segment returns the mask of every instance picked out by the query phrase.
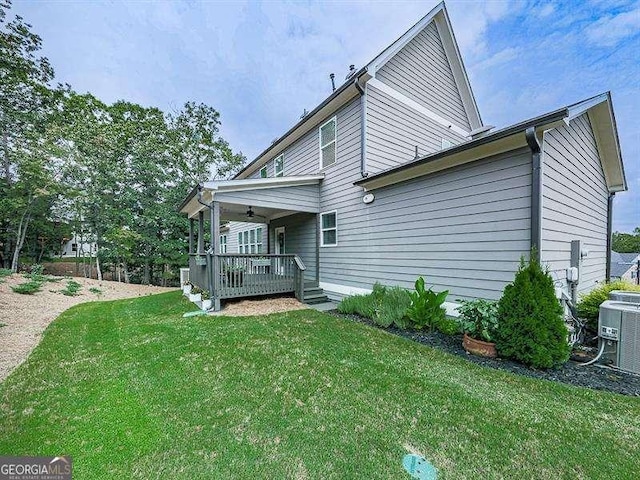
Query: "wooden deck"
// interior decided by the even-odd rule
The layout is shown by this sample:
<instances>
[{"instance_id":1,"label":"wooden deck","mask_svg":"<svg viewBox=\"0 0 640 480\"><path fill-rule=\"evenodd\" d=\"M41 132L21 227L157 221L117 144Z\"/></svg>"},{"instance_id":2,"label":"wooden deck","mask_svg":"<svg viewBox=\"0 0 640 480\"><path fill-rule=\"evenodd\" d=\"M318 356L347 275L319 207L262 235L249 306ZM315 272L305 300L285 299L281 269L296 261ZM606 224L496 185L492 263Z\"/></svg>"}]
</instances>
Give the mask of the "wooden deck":
<instances>
[{"instance_id":1,"label":"wooden deck","mask_svg":"<svg viewBox=\"0 0 640 480\"><path fill-rule=\"evenodd\" d=\"M295 293L297 298L302 300L305 286L304 274L305 266L297 255L249 254L191 254L189 260L190 282L204 290L212 290L211 298L218 301L224 299L247 297L285 293Z\"/></svg>"}]
</instances>

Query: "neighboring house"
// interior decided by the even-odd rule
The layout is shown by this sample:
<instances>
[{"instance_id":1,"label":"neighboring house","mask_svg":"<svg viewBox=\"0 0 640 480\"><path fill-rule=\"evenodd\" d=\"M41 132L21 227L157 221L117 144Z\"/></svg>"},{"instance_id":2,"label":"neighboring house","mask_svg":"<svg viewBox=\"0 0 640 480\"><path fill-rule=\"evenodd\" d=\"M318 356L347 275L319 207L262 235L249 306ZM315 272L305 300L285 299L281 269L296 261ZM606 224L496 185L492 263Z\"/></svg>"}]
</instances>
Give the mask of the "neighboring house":
<instances>
[{"instance_id":1,"label":"neighboring house","mask_svg":"<svg viewBox=\"0 0 640 480\"><path fill-rule=\"evenodd\" d=\"M95 257L96 253L96 244L83 237L79 237L78 235L74 234L72 238L64 242L58 256L62 258L91 257Z\"/></svg>"},{"instance_id":2,"label":"neighboring house","mask_svg":"<svg viewBox=\"0 0 640 480\"><path fill-rule=\"evenodd\" d=\"M638 277L639 269L640 253L620 253L612 251L611 254L611 279L617 279L626 280L636 284L640 284Z\"/></svg>"},{"instance_id":3,"label":"neighboring house","mask_svg":"<svg viewBox=\"0 0 640 480\"><path fill-rule=\"evenodd\" d=\"M482 123L444 4L439 5L362 69L352 71L345 83L249 164L233 180L208 182L192 191L180 208L193 222L190 246L192 279L213 289L216 299L289 290L292 284L267 287L264 282L280 282L286 274L295 276L298 297L320 298L320 288L333 299L370 290L374 282L411 287L419 275L437 290L449 290L449 299L499 298L506 284L512 281L520 260L535 247L556 280L556 286L569 295L587 291L607 277L612 198L615 192L627 190L610 95L606 93L496 131ZM229 221L225 258L209 258L211 269L202 258L205 212L215 240L221 219ZM230 271L245 271L240 283L232 278ZM193 231L198 222L200 235L196 249ZM263 272L255 268L263 261L272 260ZM573 265L579 270L579 278L566 270ZM304 276L306 293L301 292L300 276ZM292 254L292 258L272 255ZM254 282L252 288L239 287Z\"/></svg>"}]
</instances>

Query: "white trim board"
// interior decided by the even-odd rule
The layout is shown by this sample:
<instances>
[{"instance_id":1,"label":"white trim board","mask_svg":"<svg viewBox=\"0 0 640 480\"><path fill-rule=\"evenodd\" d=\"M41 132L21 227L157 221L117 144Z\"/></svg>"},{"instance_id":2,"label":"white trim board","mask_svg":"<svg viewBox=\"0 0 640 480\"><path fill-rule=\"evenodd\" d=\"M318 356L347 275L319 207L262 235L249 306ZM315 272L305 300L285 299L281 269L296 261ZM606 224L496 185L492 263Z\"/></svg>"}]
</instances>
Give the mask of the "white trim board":
<instances>
[{"instance_id":1,"label":"white trim board","mask_svg":"<svg viewBox=\"0 0 640 480\"><path fill-rule=\"evenodd\" d=\"M319 287L326 291L348 296L353 295L366 295L372 293L372 289L363 288L325 282L319 282ZM447 316L458 318L459 314L457 310L460 304L453 302L446 302L442 305L445 307Z\"/></svg>"},{"instance_id":2,"label":"white trim board","mask_svg":"<svg viewBox=\"0 0 640 480\"><path fill-rule=\"evenodd\" d=\"M371 86L400 102L406 106L429 118L455 133L466 139L470 136L470 132L468 132L436 113L408 97L377 79L373 78L368 81L367 85Z\"/></svg>"}]
</instances>

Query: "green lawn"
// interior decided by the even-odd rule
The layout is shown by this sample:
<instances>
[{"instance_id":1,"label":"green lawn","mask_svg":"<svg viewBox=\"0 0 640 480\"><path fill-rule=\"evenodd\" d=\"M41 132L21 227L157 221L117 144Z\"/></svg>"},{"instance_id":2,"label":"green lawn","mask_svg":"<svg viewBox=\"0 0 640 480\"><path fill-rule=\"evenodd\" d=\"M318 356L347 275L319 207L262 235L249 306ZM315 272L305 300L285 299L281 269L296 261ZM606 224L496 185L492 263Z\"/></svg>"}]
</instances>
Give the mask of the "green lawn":
<instances>
[{"instance_id":1,"label":"green lawn","mask_svg":"<svg viewBox=\"0 0 640 480\"><path fill-rule=\"evenodd\" d=\"M127 478L244 479L408 478L401 468L401 457L410 449L422 453L439 469L442 478L636 478L640 467L640 399L545 382L485 368L369 327L312 311L242 318L180 316L193 307L178 292L131 300L82 304L64 313L48 329L40 346L0 387L0 454L73 455L75 479Z\"/></svg>"}]
</instances>

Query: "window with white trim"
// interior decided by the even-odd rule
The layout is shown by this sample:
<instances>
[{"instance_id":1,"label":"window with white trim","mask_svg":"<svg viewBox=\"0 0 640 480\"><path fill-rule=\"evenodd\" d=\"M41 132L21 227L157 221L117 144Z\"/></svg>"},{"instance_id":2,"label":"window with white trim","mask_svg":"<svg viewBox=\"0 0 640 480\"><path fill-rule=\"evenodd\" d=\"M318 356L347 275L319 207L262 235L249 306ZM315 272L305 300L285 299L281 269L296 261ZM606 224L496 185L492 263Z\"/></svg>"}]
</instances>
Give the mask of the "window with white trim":
<instances>
[{"instance_id":1,"label":"window with white trim","mask_svg":"<svg viewBox=\"0 0 640 480\"><path fill-rule=\"evenodd\" d=\"M331 212L326 212L321 214L321 246L337 246L337 211L333 211Z\"/></svg>"},{"instance_id":2,"label":"window with white trim","mask_svg":"<svg viewBox=\"0 0 640 480\"><path fill-rule=\"evenodd\" d=\"M320 157L320 169L330 166L336 162L336 117L334 117L319 127Z\"/></svg>"},{"instance_id":3,"label":"window with white trim","mask_svg":"<svg viewBox=\"0 0 640 480\"><path fill-rule=\"evenodd\" d=\"M222 254L226 254L227 252L227 236L226 234L222 234L219 238L219 253Z\"/></svg>"},{"instance_id":4,"label":"window with white trim","mask_svg":"<svg viewBox=\"0 0 640 480\"><path fill-rule=\"evenodd\" d=\"M260 169L260 178L267 178L268 176L267 164Z\"/></svg>"},{"instance_id":5,"label":"window with white trim","mask_svg":"<svg viewBox=\"0 0 640 480\"><path fill-rule=\"evenodd\" d=\"M284 176L284 154L281 154L281 155L275 158L274 163L275 173L274 177L280 177Z\"/></svg>"},{"instance_id":6,"label":"window with white trim","mask_svg":"<svg viewBox=\"0 0 640 480\"><path fill-rule=\"evenodd\" d=\"M242 254L256 254L263 253L263 243L262 226L257 228L243 231L238 233L238 252Z\"/></svg>"}]
</instances>

